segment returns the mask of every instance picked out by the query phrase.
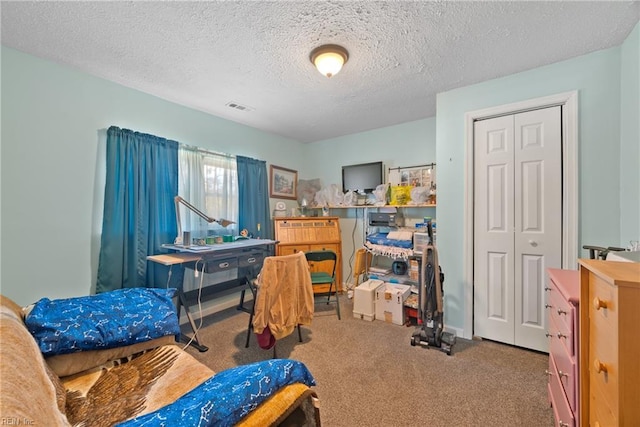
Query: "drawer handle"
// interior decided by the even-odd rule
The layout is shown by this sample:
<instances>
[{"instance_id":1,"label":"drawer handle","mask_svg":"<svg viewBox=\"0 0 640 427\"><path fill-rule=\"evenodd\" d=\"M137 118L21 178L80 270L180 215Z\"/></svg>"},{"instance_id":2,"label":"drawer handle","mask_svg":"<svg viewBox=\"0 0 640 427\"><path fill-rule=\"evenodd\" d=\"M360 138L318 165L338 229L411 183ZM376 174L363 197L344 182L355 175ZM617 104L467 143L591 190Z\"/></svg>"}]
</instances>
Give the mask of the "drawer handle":
<instances>
[{"instance_id":1,"label":"drawer handle","mask_svg":"<svg viewBox=\"0 0 640 427\"><path fill-rule=\"evenodd\" d=\"M550 291L552 288L545 286L544 289L544 291Z\"/></svg>"},{"instance_id":2,"label":"drawer handle","mask_svg":"<svg viewBox=\"0 0 640 427\"><path fill-rule=\"evenodd\" d=\"M558 371L560 377L564 377L568 378L569 376L568 374L562 371Z\"/></svg>"},{"instance_id":3,"label":"drawer handle","mask_svg":"<svg viewBox=\"0 0 640 427\"><path fill-rule=\"evenodd\" d=\"M547 332L546 331L545 335L548 339L549 338L553 336L551 333Z\"/></svg>"},{"instance_id":4,"label":"drawer handle","mask_svg":"<svg viewBox=\"0 0 640 427\"><path fill-rule=\"evenodd\" d=\"M553 306L549 304L545 304L545 308L552 308Z\"/></svg>"},{"instance_id":5,"label":"drawer handle","mask_svg":"<svg viewBox=\"0 0 640 427\"><path fill-rule=\"evenodd\" d=\"M564 422L560 420L559 421L559 427L569 427L569 424Z\"/></svg>"},{"instance_id":6,"label":"drawer handle","mask_svg":"<svg viewBox=\"0 0 640 427\"><path fill-rule=\"evenodd\" d=\"M256 258L252 257L247 259L247 263L254 263L256 262Z\"/></svg>"},{"instance_id":7,"label":"drawer handle","mask_svg":"<svg viewBox=\"0 0 640 427\"><path fill-rule=\"evenodd\" d=\"M557 335L558 338L565 338L566 340L567 336L568 335L565 335L560 332L558 332Z\"/></svg>"},{"instance_id":8,"label":"drawer handle","mask_svg":"<svg viewBox=\"0 0 640 427\"><path fill-rule=\"evenodd\" d=\"M553 375L553 373L547 369L545 369L545 374L549 376Z\"/></svg>"},{"instance_id":9,"label":"drawer handle","mask_svg":"<svg viewBox=\"0 0 640 427\"><path fill-rule=\"evenodd\" d=\"M557 309L558 316L559 315L566 315L567 313L567 311L563 310L559 308L560 309Z\"/></svg>"},{"instance_id":10,"label":"drawer handle","mask_svg":"<svg viewBox=\"0 0 640 427\"><path fill-rule=\"evenodd\" d=\"M607 302L599 299L600 298L596 297L593 300L593 305L596 310L598 310L601 308L607 308Z\"/></svg>"},{"instance_id":11,"label":"drawer handle","mask_svg":"<svg viewBox=\"0 0 640 427\"><path fill-rule=\"evenodd\" d=\"M230 266L229 262L224 262L219 264L219 268L226 268Z\"/></svg>"},{"instance_id":12,"label":"drawer handle","mask_svg":"<svg viewBox=\"0 0 640 427\"><path fill-rule=\"evenodd\" d=\"M593 363L594 368L596 373L607 372L607 366L598 359L595 359Z\"/></svg>"}]
</instances>

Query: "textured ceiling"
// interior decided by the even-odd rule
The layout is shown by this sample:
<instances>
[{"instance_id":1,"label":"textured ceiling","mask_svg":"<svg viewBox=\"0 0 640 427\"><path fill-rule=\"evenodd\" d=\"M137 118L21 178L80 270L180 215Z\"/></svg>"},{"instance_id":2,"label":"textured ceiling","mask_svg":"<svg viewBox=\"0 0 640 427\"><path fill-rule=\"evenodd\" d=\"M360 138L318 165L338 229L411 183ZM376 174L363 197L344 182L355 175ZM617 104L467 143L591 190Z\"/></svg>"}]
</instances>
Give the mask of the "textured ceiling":
<instances>
[{"instance_id":1,"label":"textured ceiling","mask_svg":"<svg viewBox=\"0 0 640 427\"><path fill-rule=\"evenodd\" d=\"M1 2L2 44L201 111L304 142L310 142L435 116L437 93L544 65L621 44L640 18L640 2L553 2L346 1L98 2ZM329 80L316 71L309 60L309 53L316 46L329 43L343 45L351 57L340 73ZM244 112L226 106L230 101L249 107Z\"/></svg>"}]
</instances>

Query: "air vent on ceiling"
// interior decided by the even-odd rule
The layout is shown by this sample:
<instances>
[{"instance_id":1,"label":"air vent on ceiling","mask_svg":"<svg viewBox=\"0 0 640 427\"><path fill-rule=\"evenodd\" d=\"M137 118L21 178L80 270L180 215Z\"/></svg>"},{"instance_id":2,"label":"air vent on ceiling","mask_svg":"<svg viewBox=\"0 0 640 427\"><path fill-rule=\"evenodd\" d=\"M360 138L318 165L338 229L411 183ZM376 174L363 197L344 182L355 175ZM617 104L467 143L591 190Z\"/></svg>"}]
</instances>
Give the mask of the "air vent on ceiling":
<instances>
[{"instance_id":1,"label":"air vent on ceiling","mask_svg":"<svg viewBox=\"0 0 640 427\"><path fill-rule=\"evenodd\" d=\"M249 111L253 111L253 108L233 101L231 101L224 105L239 111L243 111L247 112Z\"/></svg>"}]
</instances>

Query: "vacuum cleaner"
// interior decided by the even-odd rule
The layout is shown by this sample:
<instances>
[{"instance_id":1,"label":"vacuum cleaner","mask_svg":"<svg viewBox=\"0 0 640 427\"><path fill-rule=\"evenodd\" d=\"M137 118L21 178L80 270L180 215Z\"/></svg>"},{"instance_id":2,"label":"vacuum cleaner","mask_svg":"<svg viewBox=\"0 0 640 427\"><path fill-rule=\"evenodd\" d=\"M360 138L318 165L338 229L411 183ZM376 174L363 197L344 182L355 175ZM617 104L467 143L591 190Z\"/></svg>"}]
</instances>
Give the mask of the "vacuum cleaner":
<instances>
[{"instance_id":1,"label":"vacuum cleaner","mask_svg":"<svg viewBox=\"0 0 640 427\"><path fill-rule=\"evenodd\" d=\"M427 226L430 242L423 250L420 265L418 302L418 325L412 335L411 340L411 346L432 347L451 355L453 346L456 340L456 334L443 331L444 318L443 307L443 291L444 275L438 263L437 249L433 243L433 232L430 222Z\"/></svg>"}]
</instances>

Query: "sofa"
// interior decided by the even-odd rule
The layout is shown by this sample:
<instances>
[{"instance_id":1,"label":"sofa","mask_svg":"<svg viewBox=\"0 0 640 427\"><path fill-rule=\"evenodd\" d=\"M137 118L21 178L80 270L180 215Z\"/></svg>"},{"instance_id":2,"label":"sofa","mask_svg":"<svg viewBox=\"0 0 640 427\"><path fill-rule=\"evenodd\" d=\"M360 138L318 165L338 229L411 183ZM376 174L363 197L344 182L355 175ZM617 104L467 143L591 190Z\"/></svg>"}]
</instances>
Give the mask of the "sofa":
<instances>
[{"instance_id":1,"label":"sofa","mask_svg":"<svg viewBox=\"0 0 640 427\"><path fill-rule=\"evenodd\" d=\"M320 426L320 416L314 378L302 362L286 359L273 359L235 367L216 373L195 359L176 343L179 325L172 299L174 290L137 289L116 291L93 296L56 300L43 299L28 307L21 307L5 296L0 295L0 422L11 425L81 426L179 426L201 425L224 426Z\"/></svg>"}]
</instances>

